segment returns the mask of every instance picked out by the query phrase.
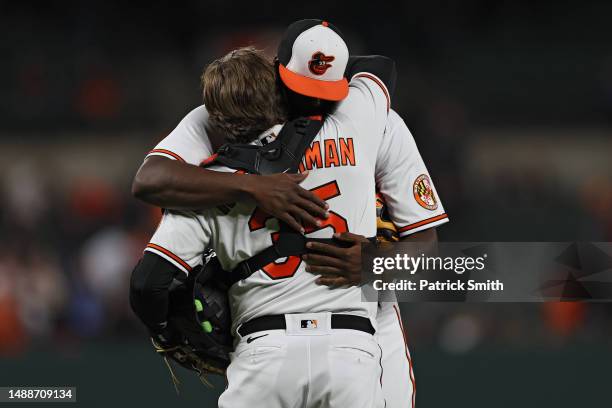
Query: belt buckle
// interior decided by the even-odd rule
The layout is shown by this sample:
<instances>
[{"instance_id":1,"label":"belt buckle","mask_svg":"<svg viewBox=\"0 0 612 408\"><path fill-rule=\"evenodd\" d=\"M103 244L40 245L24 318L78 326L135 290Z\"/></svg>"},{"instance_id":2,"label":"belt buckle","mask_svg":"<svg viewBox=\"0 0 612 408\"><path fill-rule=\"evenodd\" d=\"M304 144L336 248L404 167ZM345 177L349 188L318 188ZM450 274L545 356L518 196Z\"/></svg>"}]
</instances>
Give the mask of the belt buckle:
<instances>
[{"instance_id":1,"label":"belt buckle","mask_svg":"<svg viewBox=\"0 0 612 408\"><path fill-rule=\"evenodd\" d=\"M328 335L332 333L331 322L331 312L324 312L322 313L285 314L286 326L286 331L287 335L305 335L309 336Z\"/></svg>"},{"instance_id":2,"label":"belt buckle","mask_svg":"<svg viewBox=\"0 0 612 408\"><path fill-rule=\"evenodd\" d=\"M314 329L318 328L318 320L316 319L304 319L300 321L300 328L305 329Z\"/></svg>"}]
</instances>

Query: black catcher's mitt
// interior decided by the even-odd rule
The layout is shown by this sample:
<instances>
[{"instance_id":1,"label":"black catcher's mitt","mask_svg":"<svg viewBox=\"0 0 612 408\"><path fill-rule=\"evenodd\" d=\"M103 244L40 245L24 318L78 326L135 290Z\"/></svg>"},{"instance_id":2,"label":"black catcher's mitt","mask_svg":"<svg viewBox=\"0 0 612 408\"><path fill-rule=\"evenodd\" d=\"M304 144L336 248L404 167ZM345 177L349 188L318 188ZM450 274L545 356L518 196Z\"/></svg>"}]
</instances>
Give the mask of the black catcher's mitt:
<instances>
[{"instance_id":1,"label":"black catcher's mitt","mask_svg":"<svg viewBox=\"0 0 612 408\"><path fill-rule=\"evenodd\" d=\"M152 338L152 342L156 352L163 356L170 370L173 381L177 385L178 381L169 362L173 361L190 370L197 372L200 378L206 383L205 376L209 374L224 375L229 362L229 353L232 349L232 337L230 332L231 318L228 302L227 291L216 283L214 276L219 265L215 257L211 257L204 267L198 272L193 273L187 281L170 292L170 302L168 320L168 326L169 332L174 333L176 340L168 344Z\"/></svg>"}]
</instances>

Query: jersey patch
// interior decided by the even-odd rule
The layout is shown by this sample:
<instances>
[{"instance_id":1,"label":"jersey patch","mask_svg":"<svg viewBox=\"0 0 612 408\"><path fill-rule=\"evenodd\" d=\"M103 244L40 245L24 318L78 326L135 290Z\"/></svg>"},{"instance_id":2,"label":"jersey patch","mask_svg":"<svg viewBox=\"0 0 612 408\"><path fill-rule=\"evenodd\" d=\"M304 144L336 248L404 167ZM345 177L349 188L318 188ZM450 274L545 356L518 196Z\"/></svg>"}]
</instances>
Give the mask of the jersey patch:
<instances>
[{"instance_id":1,"label":"jersey patch","mask_svg":"<svg viewBox=\"0 0 612 408\"><path fill-rule=\"evenodd\" d=\"M416 179L413 185L413 191L414 197L418 204L422 207L432 211L438 209L438 202L435 196L429 176L425 174L420 174Z\"/></svg>"}]
</instances>

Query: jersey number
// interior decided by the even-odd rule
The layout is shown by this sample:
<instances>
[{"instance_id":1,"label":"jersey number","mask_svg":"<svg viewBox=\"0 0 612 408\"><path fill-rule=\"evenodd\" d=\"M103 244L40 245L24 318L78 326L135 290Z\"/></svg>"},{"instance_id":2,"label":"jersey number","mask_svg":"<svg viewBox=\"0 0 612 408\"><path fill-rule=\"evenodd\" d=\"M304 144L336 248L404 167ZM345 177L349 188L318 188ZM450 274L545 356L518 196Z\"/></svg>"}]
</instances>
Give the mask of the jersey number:
<instances>
[{"instance_id":1,"label":"jersey number","mask_svg":"<svg viewBox=\"0 0 612 408\"><path fill-rule=\"evenodd\" d=\"M271 279L280 279L292 277L296 272L302 261L300 256L290 256L280 260L275 261L263 267L262 269ZM333 211L329 211L329 217L322 220L321 226L317 227L305 227L306 234L330 227L336 233L348 232L348 225L346 219ZM323 200L328 200L340 195L340 191L336 181L333 181L311 189L313 193ZM272 217L258 208L257 207L249 220L249 227L251 231L256 231L265 227L266 222ZM277 240L279 233L277 232L271 234L273 242Z\"/></svg>"}]
</instances>

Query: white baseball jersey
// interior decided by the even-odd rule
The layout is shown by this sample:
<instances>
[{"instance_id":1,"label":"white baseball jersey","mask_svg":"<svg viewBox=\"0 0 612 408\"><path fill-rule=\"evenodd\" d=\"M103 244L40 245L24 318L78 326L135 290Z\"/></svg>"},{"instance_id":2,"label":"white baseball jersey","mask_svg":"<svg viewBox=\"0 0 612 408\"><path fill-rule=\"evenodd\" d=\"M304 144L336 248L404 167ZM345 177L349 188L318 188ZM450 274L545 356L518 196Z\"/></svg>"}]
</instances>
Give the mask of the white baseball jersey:
<instances>
[{"instance_id":1,"label":"white baseball jersey","mask_svg":"<svg viewBox=\"0 0 612 408\"><path fill-rule=\"evenodd\" d=\"M207 133L206 128L208 120L208 113L204 105L194 109L186 115L173 131L160 142L148 153L147 157L152 156L160 156L194 165L199 165L206 158L212 155L212 145Z\"/></svg>"},{"instance_id":2,"label":"white baseball jersey","mask_svg":"<svg viewBox=\"0 0 612 408\"><path fill-rule=\"evenodd\" d=\"M369 74L360 74L351 81L349 94L325 120L321 129L305 153L301 167L311 171L302 186L313 191L330 204L329 216L318 230L307 229L307 236L330 238L334 232L351 232L370 237L376 234L375 193L375 182L374 178L377 155L387 121L389 101L387 91L381 83ZM278 222L257 209L252 203L242 202L229 207L195 212L166 211L159 226L146 250L163 257L186 273L202 262L202 252L208 248L213 249L224 269L229 270L272 244L273 235L278 229ZM268 265L232 286L229 291L234 330L244 322L263 315L309 312L349 313L370 318L375 327L376 303L362 302L360 287L330 289L314 283L318 276L306 272L301 257L289 257ZM214 166L210 170L223 171L235 171L224 167Z\"/></svg>"}]
</instances>

